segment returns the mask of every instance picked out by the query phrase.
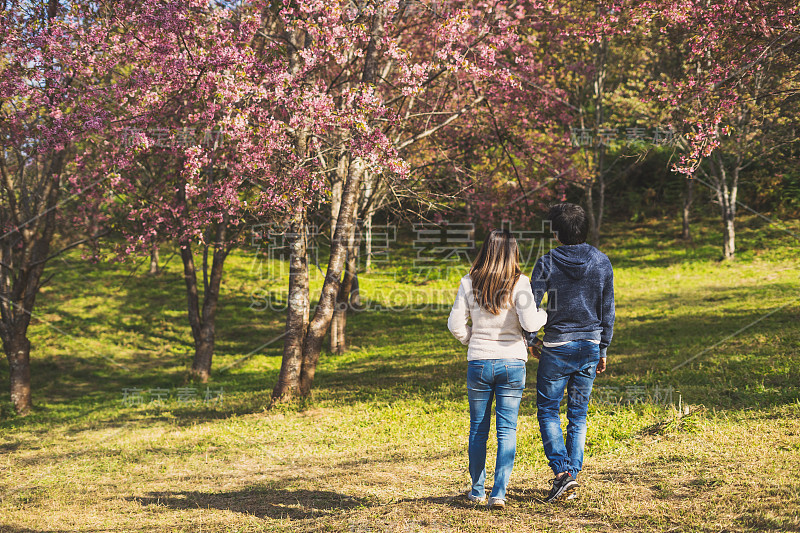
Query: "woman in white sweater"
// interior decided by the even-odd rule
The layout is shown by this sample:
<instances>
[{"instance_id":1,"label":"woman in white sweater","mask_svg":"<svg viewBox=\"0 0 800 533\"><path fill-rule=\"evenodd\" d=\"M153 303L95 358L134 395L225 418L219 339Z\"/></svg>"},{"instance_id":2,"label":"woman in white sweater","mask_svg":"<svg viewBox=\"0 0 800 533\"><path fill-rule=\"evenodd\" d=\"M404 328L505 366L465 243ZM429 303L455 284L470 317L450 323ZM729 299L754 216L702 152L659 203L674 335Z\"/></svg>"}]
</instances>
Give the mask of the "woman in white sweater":
<instances>
[{"instance_id":1,"label":"woman in white sweater","mask_svg":"<svg viewBox=\"0 0 800 533\"><path fill-rule=\"evenodd\" d=\"M489 508L504 509L506 488L515 458L517 417L526 377L527 346L522 330L536 332L546 323L546 311L537 308L528 278L520 273L518 244L508 231L493 230L483 244L469 274L461 279L456 298L448 319L448 328L456 338L468 347L467 387L470 408L469 463L472 487L467 496L470 501L482 504L485 500L485 474L486 446L490 425L492 398L496 397L496 423L498 447L492 492L488 502Z\"/></svg>"}]
</instances>

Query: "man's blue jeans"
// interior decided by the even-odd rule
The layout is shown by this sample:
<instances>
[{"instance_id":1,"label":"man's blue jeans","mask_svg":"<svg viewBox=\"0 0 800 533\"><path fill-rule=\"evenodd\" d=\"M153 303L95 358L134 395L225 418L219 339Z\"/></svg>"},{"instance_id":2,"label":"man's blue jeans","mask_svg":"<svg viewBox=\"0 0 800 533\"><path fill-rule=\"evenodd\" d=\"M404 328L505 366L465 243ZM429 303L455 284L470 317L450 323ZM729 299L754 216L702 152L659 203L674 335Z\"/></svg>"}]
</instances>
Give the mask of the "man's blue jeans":
<instances>
[{"instance_id":1,"label":"man's blue jeans","mask_svg":"<svg viewBox=\"0 0 800 533\"><path fill-rule=\"evenodd\" d=\"M508 481L512 470L516 452L516 430L518 413L523 391L525 387L526 370L525 361L518 359L493 359L469 361L467 375L468 396L470 405L469 466L472 483L471 495L481 498L485 495L485 479L486 445L490 427L492 399L496 396L496 424L498 447L492 492L491 497L505 500Z\"/></svg>"},{"instance_id":2,"label":"man's blue jeans","mask_svg":"<svg viewBox=\"0 0 800 533\"><path fill-rule=\"evenodd\" d=\"M599 360L599 345L585 340L578 340L556 347L543 347L537 371L537 413L545 454L554 473L568 472L576 478L582 467L587 425L586 420L589 399ZM567 390L567 414L568 422L566 444L565 444L558 411L566 388Z\"/></svg>"}]
</instances>

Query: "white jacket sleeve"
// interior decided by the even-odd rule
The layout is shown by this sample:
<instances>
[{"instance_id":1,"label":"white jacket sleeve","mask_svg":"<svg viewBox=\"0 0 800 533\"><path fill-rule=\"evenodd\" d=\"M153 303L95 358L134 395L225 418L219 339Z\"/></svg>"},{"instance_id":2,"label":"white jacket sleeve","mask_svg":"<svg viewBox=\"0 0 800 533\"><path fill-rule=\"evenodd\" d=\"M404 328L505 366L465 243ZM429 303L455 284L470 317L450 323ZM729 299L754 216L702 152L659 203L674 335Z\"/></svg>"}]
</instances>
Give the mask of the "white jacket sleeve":
<instances>
[{"instance_id":1,"label":"white jacket sleeve","mask_svg":"<svg viewBox=\"0 0 800 533\"><path fill-rule=\"evenodd\" d=\"M545 310L537 307L530 283L526 277L522 276L514 291L514 303L520 324L523 330L534 333L544 326L547 320L547 314Z\"/></svg>"},{"instance_id":2,"label":"white jacket sleeve","mask_svg":"<svg viewBox=\"0 0 800 533\"><path fill-rule=\"evenodd\" d=\"M455 301L451 310L448 320L448 328L453 335L464 345L468 345L472 332L472 328L466 324L470 316L470 309L468 300L463 281L462 281L459 286Z\"/></svg>"}]
</instances>

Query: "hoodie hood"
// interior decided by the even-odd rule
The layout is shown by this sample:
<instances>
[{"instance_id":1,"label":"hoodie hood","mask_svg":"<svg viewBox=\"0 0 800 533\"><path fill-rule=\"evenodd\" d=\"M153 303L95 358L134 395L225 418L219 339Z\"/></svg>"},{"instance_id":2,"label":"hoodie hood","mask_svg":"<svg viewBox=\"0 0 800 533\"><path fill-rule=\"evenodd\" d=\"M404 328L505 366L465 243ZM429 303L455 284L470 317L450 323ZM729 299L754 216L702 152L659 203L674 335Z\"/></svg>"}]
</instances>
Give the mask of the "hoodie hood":
<instances>
[{"instance_id":1,"label":"hoodie hood","mask_svg":"<svg viewBox=\"0 0 800 533\"><path fill-rule=\"evenodd\" d=\"M571 279L577 280L582 279L593 262L595 258L595 248L589 244L584 243L576 245L561 245L549 252L553 262L553 267L558 269L563 272Z\"/></svg>"}]
</instances>

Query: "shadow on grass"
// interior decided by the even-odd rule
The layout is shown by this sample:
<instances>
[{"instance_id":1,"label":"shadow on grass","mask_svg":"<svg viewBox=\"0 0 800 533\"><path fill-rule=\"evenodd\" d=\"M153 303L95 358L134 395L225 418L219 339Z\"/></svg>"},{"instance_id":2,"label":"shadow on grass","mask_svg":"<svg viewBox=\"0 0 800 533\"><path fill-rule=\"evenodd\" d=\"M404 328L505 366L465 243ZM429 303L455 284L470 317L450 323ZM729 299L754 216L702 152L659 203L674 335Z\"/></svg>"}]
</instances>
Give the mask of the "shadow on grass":
<instances>
[{"instance_id":1,"label":"shadow on grass","mask_svg":"<svg viewBox=\"0 0 800 533\"><path fill-rule=\"evenodd\" d=\"M751 528L756 531L768 531L791 532L796 532L800 531L800 527L796 524L792 524L787 521L783 521L761 515L762 516L746 515L736 520L746 527Z\"/></svg>"},{"instance_id":2,"label":"shadow on grass","mask_svg":"<svg viewBox=\"0 0 800 533\"><path fill-rule=\"evenodd\" d=\"M377 501L364 498L358 498L330 491L301 489L289 490L258 486L236 491L218 492L182 491L178 492L151 492L144 496L136 496L125 498L130 501L134 501L144 506L161 506L178 510L201 509L217 509L252 515L259 518L288 519L296 520L317 518L321 516L336 514L343 511L369 507L377 505Z\"/></svg>"},{"instance_id":3,"label":"shadow on grass","mask_svg":"<svg viewBox=\"0 0 800 533\"><path fill-rule=\"evenodd\" d=\"M403 504L403 503L415 505L438 505L448 507L454 509L466 509L487 510L485 504L479 504L467 500L464 494L456 494L458 495L435 496L431 496L416 498L407 498L399 500L395 503ZM509 500L513 499L509 492Z\"/></svg>"},{"instance_id":4,"label":"shadow on grass","mask_svg":"<svg viewBox=\"0 0 800 533\"><path fill-rule=\"evenodd\" d=\"M252 487L243 490L220 492L183 491L175 492L151 492L144 496L134 496L126 498L143 506L159 506L177 510L212 509L236 512L255 516L259 518L302 520L334 515L338 513L386 505L376 499L355 497L333 491L298 489L289 490L264 487ZM464 510L474 509L486 510L485 506L468 501L463 494L450 494L393 500L390 504L435 505ZM541 503L547 491L532 490L510 491L507 496L509 502L526 502Z\"/></svg>"},{"instance_id":5,"label":"shadow on grass","mask_svg":"<svg viewBox=\"0 0 800 533\"><path fill-rule=\"evenodd\" d=\"M507 492L507 497L510 502L523 502L541 504L545 504L544 499L549 495L549 489L543 489L526 488L522 489L509 489ZM533 482L527 482L522 484L527 485L533 484Z\"/></svg>"}]
</instances>

